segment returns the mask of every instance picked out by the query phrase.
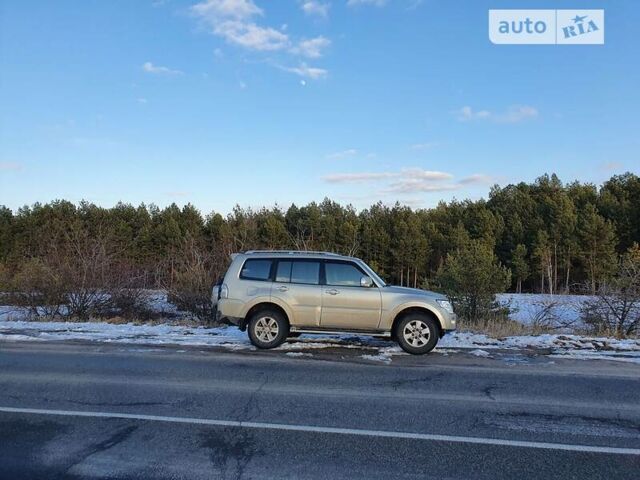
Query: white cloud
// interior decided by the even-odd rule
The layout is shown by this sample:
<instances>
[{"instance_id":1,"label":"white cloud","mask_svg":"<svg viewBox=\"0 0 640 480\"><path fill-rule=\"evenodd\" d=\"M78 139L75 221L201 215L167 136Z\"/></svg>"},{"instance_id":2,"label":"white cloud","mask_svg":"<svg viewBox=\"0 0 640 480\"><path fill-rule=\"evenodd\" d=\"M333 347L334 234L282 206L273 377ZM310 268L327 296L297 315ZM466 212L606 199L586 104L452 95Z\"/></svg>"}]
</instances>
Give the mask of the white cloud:
<instances>
[{"instance_id":1,"label":"white cloud","mask_svg":"<svg viewBox=\"0 0 640 480\"><path fill-rule=\"evenodd\" d=\"M463 178L457 182L462 185L478 184L485 185L489 185L495 183L496 179L492 176L484 174L473 174Z\"/></svg>"},{"instance_id":2,"label":"white cloud","mask_svg":"<svg viewBox=\"0 0 640 480\"><path fill-rule=\"evenodd\" d=\"M293 73L302 77L309 78L315 80L327 77L328 71L321 68L307 66L307 64L303 62L297 67L280 67L284 70Z\"/></svg>"},{"instance_id":3,"label":"white cloud","mask_svg":"<svg viewBox=\"0 0 640 480\"><path fill-rule=\"evenodd\" d=\"M222 19L246 20L255 16L263 15L263 11L251 0L206 0L191 7L193 12L204 19L213 24Z\"/></svg>"},{"instance_id":4,"label":"white cloud","mask_svg":"<svg viewBox=\"0 0 640 480\"><path fill-rule=\"evenodd\" d=\"M495 178L484 174L474 174L455 181L452 173L418 168L406 168L399 171L373 172L339 173L327 175L321 178L326 182L331 183L374 183L386 180L390 182L379 194L405 194L452 191L459 190L470 185L487 185L495 182Z\"/></svg>"},{"instance_id":5,"label":"white cloud","mask_svg":"<svg viewBox=\"0 0 640 480\"><path fill-rule=\"evenodd\" d=\"M325 182L332 183L358 183L376 181L396 176L399 175L395 173L383 172L378 173L370 172L364 172L360 173L344 173L332 174L322 177Z\"/></svg>"},{"instance_id":6,"label":"white cloud","mask_svg":"<svg viewBox=\"0 0 640 480\"><path fill-rule=\"evenodd\" d=\"M347 6L351 7L360 6L375 6L379 7L384 6L387 2L387 0L347 0Z\"/></svg>"},{"instance_id":7,"label":"white cloud","mask_svg":"<svg viewBox=\"0 0 640 480\"><path fill-rule=\"evenodd\" d=\"M327 17L331 4L313 0L307 0L302 2L301 3L301 8L305 14L312 16L313 15L325 18Z\"/></svg>"},{"instance_id":8,"label":"white cloud","mask_svg":"<svg viewBox=\"0 0 640 480\"><path fill-rule=\"evenodd\" d=\"M332 153L327 155L326 158L329 159L333 160L346 158L355 156L357 154L357 150L352 148L353 149L348 149L341 151Z\"/></svg>"},{"instance_id":9,"label":"white cloud","mask_svg":"<svg viewBox=\"0 0 640 480\"><path fill-rule=\"evenodd\" d=\"M148 73L160 75L182 75L183 71L171 69L167 67L163 66L157 66L150 62L145 62L142 66L143 70Z\"/></svg>"},{"instance_id":10,"label":"white cloud","mask_svg":"<svg viewBox=\"0 0 640 480\"><path fill-rule=\"evenodd\" d=\"M384 192L389 193L405 193L449 191L460 189L458 184L433 182L432 180L415 178L406 178L396 182L392 183L389 188Z\"/></svg>"},{"instance_id":11,"label":"white cloud","mask_svg":"<svg viewBox=\"0 0 640 480\"><path fill-rule=\"evenodd\" d=\"M255 23L254 19L263 15L263 11L251 0L206 0L191 7L192 13L208 25L214 35L221 37L228 42L248 49L262 51L273 51L287 48L290 44L288 35L274 28L262 26Z\"/></svg>"},{"instance_id":12,"label":"white cloud","mask_svg":"<svg viewBox=\"0 0 640 480\"><path fill-rule=\"evenodd\" d=\"M453 178L453 175L449 173L438 171L433 171L425 170L418 168L411 168L402 170L402 175L412 179L429 180L449 180Z\"/></svg>"},{"instance_id":13,"label":"white cloud","mask_svg":"<svg viewBox=\"0 0 640 480\"><path fill-rule=\"evenodd\" d=\"M289 45L289 39L287 35L277 30L270 27L262 27L254 23L248 23L232 20L218 23L213 29L213 33L223 38L230 43L236 44L245 48L261 51L270 51L281 50Z\"/></svg>"},{"instance_id":14,"label":"white cloud","mask_svg":"<svg viewBox=\"0 0 640 480\"><path fill-rule=\"evenodd\" d=\"M322 36L319 36L314 38L300 41L295 47L291 48L292 53L301 55L310 58L318 58L322 56L322 50L327 47L331 44L330 40Z\"/></svg>"},{"instance_id":15,"label":"white cloud","mask_svg":"<svg viewBox=\"0 0 640 480\"><path fill-rule=\"evenodd\" d=\"M475 111L469 106L465 106L456 112L458 120L462 121L483 120L490 120L499 123L516 123L528 119L538 117L538 112L536 108L526 105L512 105L504 112L496 113L486 110Z\"/></svg>"},{"instance_id":16,"label":"white cloud","mask_svg":"<svg viewBox=\"0 0 640 480\"><path fill-rule=\"evenodd\" d=\"M148 101L146 98L138 98L136 99L137 103L141 104L145 104L149 102Z\"/></svg>"}]
</instances>

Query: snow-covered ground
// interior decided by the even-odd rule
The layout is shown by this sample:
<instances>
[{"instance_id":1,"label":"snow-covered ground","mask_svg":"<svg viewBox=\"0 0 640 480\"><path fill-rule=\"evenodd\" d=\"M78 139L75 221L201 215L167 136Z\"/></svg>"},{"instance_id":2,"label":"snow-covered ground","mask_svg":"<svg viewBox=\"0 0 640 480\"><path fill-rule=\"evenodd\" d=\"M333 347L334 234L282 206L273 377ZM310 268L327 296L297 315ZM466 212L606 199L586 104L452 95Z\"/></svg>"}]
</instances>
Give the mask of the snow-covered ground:
<instances>
[{"instance_id":1,"label":"snow-covered ground","mask_svg":"<svg viewBox=\"0 0 640 480\"><path fill-rule=\"evenodd\" d=\"M245 333L234 327L218 327L214 328L160 325L113 324L97 322L74 323L70 322L34 322L9 320L0 322L0 341L88 341L115 344L209 346L234 350L253 349ZM570 335L515 336L498 339L479 334L461 332L447 335L439 343L435 353L449 354L463 351L479 357L491 357L494 352L505 350L536 350L543 354L556 357L586 359L604 359L640 363L640 339L619 340L610 338L599 338ZM363 336L343 335L304 335L281 346L276 350L301 353L288 356L296 357L309 356L310 350L332 348L361 349L363 359L391 363L393 356L406 355L398 346L390 342Z\"/></svg>"},{"instance_id":2,"label":"snow-covered ground","mask_svg":"<svg viewBox=\"0 0 640 480\"><path fill-rule=\"evenodd\" d=\"M584 303L594 297L583 295L560 295L538 294L508 294L496 294L496 300L501 304L507 306L511 309L510 318L525 325L544 325L557 328L565 332L569 332L573 329L582 327L583 325L580 319L580 311Z\"/></svg>"},{"instance_id":3,"label":"snow-covered ground","mask_svg":"<svg viewBox=\"0 0 640 480\"><path fill-rule=\"evenodd\" d=\"M0 341L48 341L79 340L121 344L211 346L237 350L242 349L253 349L245 333L234 327L209 328L183 325L189 316L167 301L165 292L152 290L149 294L149 307L161 317L163 323L152 325L116 324L100 322L29 322L25 311L12 306L0 306ZM620 340L609 338L596 338L567 334L516 336L497 339L484 335L465 332L458 332L443 337L435 351L445 354L461 351L480 357L491 357L496 350L513 350L534 349L550 356L560 356L564 358L606 359L640 363L640 339ZM541 324L557 327L559 332L567 333L580 326L580 306L590 297L571 295L503 294L497 296L498 301L512 308L511 319L527 325ZM364 350L362 356L366 360L390 363L393 356L405 354L393 343L368 337L328 335L314 336L304 336L286 343L278 349L289 351L292 357L310 356L309 350L335 347Z\"/></svg>"}]
</instances>

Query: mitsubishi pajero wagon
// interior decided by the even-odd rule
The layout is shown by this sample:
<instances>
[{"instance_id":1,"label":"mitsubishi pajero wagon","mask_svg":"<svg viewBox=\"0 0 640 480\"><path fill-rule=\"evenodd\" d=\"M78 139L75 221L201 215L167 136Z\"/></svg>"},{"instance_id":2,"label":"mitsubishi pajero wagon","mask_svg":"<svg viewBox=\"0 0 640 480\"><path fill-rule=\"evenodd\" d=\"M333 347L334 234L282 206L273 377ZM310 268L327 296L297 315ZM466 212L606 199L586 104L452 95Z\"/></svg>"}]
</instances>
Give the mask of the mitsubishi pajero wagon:
<instances>
[{"instance_id":1,"label":"mitsubishi pajero wagon","mask_svg":"<svg viewBox=\"0 0 640 480\"><path fill-rule=\"evenodd\" d=\"M445 296L429 291L388 285L361 259L324 252L294 251L249 251L232 255L232 262L221 285L214 289L213 298L217 305L217 320L234 324L247 331L251 341L256 347L268 349L282 344L287 338L304 333L348 333L394 338L405 351L414 354L423 354L431 351L442 336L456 328L456 317L451 304Z\"/></svg>"}]
</instances>

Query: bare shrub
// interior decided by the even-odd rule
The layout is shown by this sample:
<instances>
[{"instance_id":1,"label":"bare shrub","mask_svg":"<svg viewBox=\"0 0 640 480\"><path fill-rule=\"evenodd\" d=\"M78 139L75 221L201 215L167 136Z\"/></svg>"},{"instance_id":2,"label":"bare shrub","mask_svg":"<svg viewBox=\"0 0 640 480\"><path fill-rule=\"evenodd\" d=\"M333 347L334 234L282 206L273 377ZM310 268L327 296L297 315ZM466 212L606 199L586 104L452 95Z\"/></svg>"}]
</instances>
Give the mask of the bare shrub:
<instances>
[{"instance_id":1,"label":"bare shrub","mask_svg":"<svg viewBox=\"0 0 640 480\"><path fill-rule=\"evenodd\" d=\"M168 296L168 300L180 309L189 313L198 320L205 323L211 323L215 321L215 311L211 295L214 282L222 273L225 266L225 262L220 254L214 254L210 252L193 237L188 236L174 253L171 259L172 265L172 274L169 282L165 286Z\"/></svg>"},{"instance_id":2,"label":"bare shrub","mask_svg":"<svg viewBox=\"0 0 640 480\"><path fill-rule=\"evenodd\" d=\"M14 305L26 309L30 317L54 317L61 316L65 310L64 306L68 293L65 288L63 280L59 272L44 260L39 258L30 258L21 264L9 282L8 300Z\"/></svg>"},{"instance_id":3,"label":"bare shrub","mask_svg":"<svg viewBox=\"0 0 640 480\"><path fill-rule=\"evenodd\" d=\"M584 303L581 313L583 321L596 333L612 335L619 337L638 335L640 328L640 247L635 243L620 259L616 275L610 280L601 284L598 289L597 294L593 299Z\"/></svg>"}]
</instances>

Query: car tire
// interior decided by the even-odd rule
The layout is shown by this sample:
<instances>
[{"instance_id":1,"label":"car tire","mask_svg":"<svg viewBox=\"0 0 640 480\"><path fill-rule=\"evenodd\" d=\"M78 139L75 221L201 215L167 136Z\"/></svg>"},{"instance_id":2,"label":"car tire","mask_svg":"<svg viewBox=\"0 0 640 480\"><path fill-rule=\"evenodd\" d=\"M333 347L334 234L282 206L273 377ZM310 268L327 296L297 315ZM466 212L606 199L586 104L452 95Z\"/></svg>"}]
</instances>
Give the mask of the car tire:
<instances>
[{"instance_id":1,"label":"car tire","mask_svg":"<svg viewBox=\"0 0 640 480\"><path fill-rule=\"evenodd\" d=\"M418 355L425 354L434 349L438 341L439 335L439 328L435 319L427 314L418 312L406 314L396 325L394 333L396 339L401 348L408 353Z\"/></svg>"},{"instance_id":2,"label":"car tire","mask_svg":"<svg viewBox=\"0 0 640 480\"><path fill-rule=\"evenodd\" d=\"M287 338L289 334L289 325L283 314L276 310L272 309L263 309L254 313L249 320L248 325L248 333L251 343L255 346L261 349L269 349L274 348L282 344Z\"/></svg>"}]
</instances>

